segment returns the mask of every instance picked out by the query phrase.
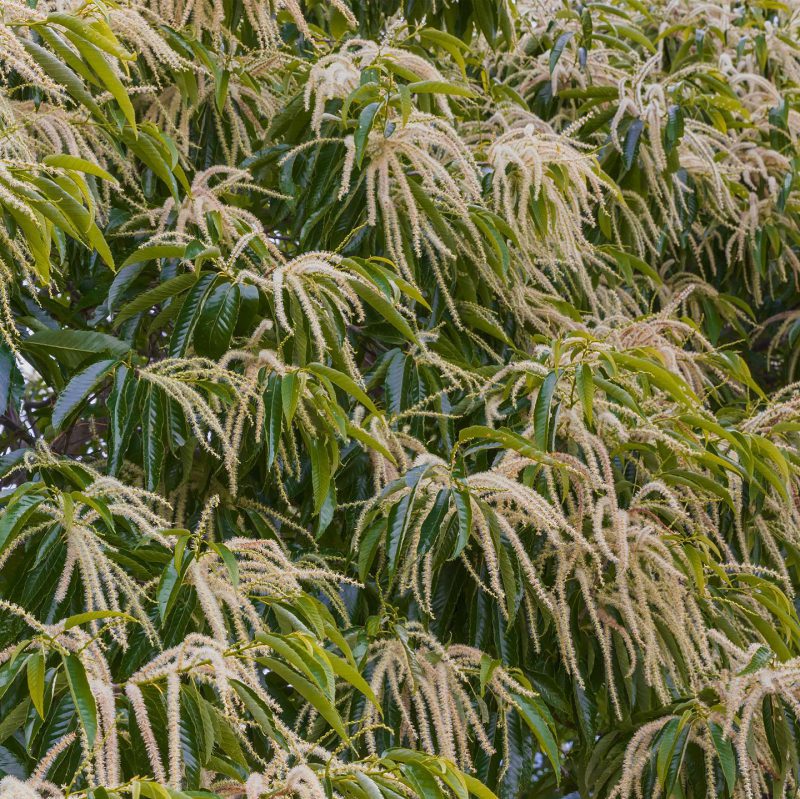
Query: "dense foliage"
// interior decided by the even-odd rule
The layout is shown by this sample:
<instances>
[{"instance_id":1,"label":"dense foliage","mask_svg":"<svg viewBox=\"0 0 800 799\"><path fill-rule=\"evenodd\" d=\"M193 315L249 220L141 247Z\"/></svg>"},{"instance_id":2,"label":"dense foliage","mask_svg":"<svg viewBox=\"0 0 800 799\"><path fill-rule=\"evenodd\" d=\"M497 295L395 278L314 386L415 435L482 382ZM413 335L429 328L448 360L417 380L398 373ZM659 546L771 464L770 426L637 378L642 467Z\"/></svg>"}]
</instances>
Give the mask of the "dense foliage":
<instances>
[{"instance_id":1,"label":"dense foliage","mask_svg":"<svg viewBox=\"0 0 800 799\"><path fill-rule=\"evenodd\" d=\"M800 789L800 425L800 3L788 1L381 0L1 0L0 39L0 795L5 799L230 797L320 799L466 799L797 796Z\"/></svg>"}]
</instances>

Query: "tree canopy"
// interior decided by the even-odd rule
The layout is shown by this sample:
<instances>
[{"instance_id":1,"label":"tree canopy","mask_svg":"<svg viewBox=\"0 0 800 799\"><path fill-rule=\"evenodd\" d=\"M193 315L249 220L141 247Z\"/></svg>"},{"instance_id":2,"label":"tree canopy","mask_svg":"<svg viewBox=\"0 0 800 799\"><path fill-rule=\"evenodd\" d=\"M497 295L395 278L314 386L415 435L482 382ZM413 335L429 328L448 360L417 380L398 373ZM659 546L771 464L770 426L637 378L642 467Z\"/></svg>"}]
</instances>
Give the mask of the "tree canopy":
<instances>
[{"instance_id":1,"label":"tree canopy","mask_svg":"<svg viewBox=\"0 0 800 799\"><path fill-rule=\"evenodd\" d=\"M0 0L0 798L7 799L558 799L797 797L800 790L800 394L800 5L797 1L575 0Z\"/></svg>"}]
</instances>

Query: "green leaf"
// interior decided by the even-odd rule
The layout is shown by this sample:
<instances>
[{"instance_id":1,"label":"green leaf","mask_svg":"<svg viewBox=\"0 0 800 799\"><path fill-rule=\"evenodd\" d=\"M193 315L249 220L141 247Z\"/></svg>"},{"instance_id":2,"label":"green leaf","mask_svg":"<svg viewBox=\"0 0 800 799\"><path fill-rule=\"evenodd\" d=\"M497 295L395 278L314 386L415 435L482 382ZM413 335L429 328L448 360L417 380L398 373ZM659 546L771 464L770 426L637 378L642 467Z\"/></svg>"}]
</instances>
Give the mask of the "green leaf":
<instances>
[{"instance_id":1,"label":"green leaf","mask_svg":"<svg viewBox=\"0 0 800 799\"><path fill-rule=\"evenodd\" d=\"M728 789L729 796L733 796L737 778L736 761L734 749L732 742L724 738L721 727L713 722L709 722L709 728L718 758Z\"/></svg>"},{"instance_id":2,"label":"green leaf","mask_svg":"<svg viewBox=\"0 0 800 799\"><path fill-rule=\"evenodd\" d=\"M79 157L67 154L52 154L44 157L42 161L45 165L53 167L69 169L78 171L95 176L110 182L117 183L116 179L104 169L95 163Z\"/></svg>"},{"instance_id":3,"label":"green leaf","mask_svg":"<svg viewBox=\"0 0 800 799\"><path fill-rule=\"evenodd\" d=\"M520 435L506 428L495 429L479 425L475 425L462 429L459 434L459 441L462 442L477 438L495 442L506 448L511 449L532 460L543 463L549 466L563 468L565 464L554 459L542 451Z\"/></svg>"},{"instance_id":4,"label":"green leaf","mask_svg":"<svg viewBox=\"0 0 800 799\"><path fill-rule=\"evenodd\" d=\"M53 409L52 422L54 428L57 432L69 416L78 409L87 398L105 379L118 361L107 359L93 363L73 377L59 396Z\"/></svg>"},{"instance_id":5,"label":"green leaf","mask_svg":"<svg viewBox=\"0 0 800 799\"><path fill-rule=\"evenodd\" d=\"M490 0L474 0L473 5L473 12L477 26L483 34L490 47L494 48L496 43L497 33L497 4Z\"/></svg>"},{"instance_id":6,"label":"green leaf","mask_svg":"<svg viewBox=\"0 0 800 799\"><path fill-rule=\"evenodd\" d=\"M560 35L550 52L549 59L549 67L551 75L554 71L563 53L565 47L574 34L573 30Z\"/></svg>"},{"instance_id":7,"label":"green leaf","mask_svg":"<svg viewBox=\"0 0 800 799\"><path fill-rule=\"evenodd\" d=\"M150 491L155 491L159 483L166 452L165 429L165 399L159 388L150 385L143 405L142 412L142 454L146 488Z\"/></svg>"},{"instance_id":8,"label":"green leaf","mask_svg":"<svg viewBox=\"0 0 800 799\"><path fill-rule=\"evenodd\" d=\"M442 94L473 98L477 96L469 87L459 85L440 80L424 80L410 83L408 86L409 91L414 94Z\"/></svg>"},{"instance_id":9,"label":"green leaf","mask_svg":"<svg viewBox=\"0 0 800 799\"><path fill-rule=\"evenodd\" d=\"M82 35L71 30L67 32L67 36L79 51L82 57L116 101L132 130L136 133L136 119L135 112L126 88L111 68L100 50L91 42ZM68 15L70 19L75 19L73 15Z\"/></svg>"},{"instance_id":10,"label":"green leaf","mask_svg":"<svg viewBox=\"0 0 800 799\"><path fill-rule=\"evenodd\" d=\"M470 494L468 488L457 488L455 487L451 489L451 497L456 509L458 524L458 534L453 551L450 555L451 560L457 558L467 545L472 528L472 504Z\"/></svg>"},{"instance_id":11,"label":"green leaf","mask_svg":"<svg viewBox=\"0 0 800 799\"><path fill-rule=\"evenodd\" d=\"M497 667L501 665L501 661L492 658L485 653L481 655L480 664L480 695L484 697L486 687L493 674Z\"/></svg>"},{"instance_id":12,"label":"green leaf","mask_svg":"<svg viewBox=\"0 0 800 799\"><path fill-rule=\"evenodd\" d=\"M44 500L44 497L38 494L24 494L18 499L6 506L0 516L0 555L10 545L23 526Z\"/></svg>"},{"instance_id":13,"label":"green leaf","mask_svg":"<svg viewBox=\"0 0 800 799\"><path fill-rule=\"evenodd\" d=\"M224 563L228 572L232 584L234 589L238 588L239 582L239 565L233 553L228 547L221 543L217 542L211 542L210 546L220 557Z\"/></svg>"},{"instance_id":14,"label":"green leaf","mask_svg":"<svg viewBox=\"0 0 800 799\"><path fill-rule=\"evenodd\" d=\"M399 93L401 108L401 115L403 126L407 124L413 110L411 94L407 84L401 84L398 89Z\"/></svg>"},{"instance_id":15,"label":"green leaf","mask_svg":"<svg viewBox=\"0 0 800 799\"><path fill-rule=\"evenodd\" d=\"M546 377L539 389L533 412L534 424L534 439L538 447L545 452L549 450L551 416L551 403L558 379L558 373L552 370Z\"/></svg>"},{"instance_id":16,"label":"green leaf","mask_svg":"<svg viewBox=\"0 0 800 799\"><path fill-rule=\"evenodd\" d=\"M311 363L306 367L310 372L329 380L363 405L372 413L380 416L380 412L366 393L356 384L354 380L347 375L337 370L319 363Z\"/></svg>"},{"instance_id":17,"label":"green leaf","mask_svg":"<svg viewBox=\"0 0 800 799\"><path fill-rule=\"evenodd\" d=\"M147 132L143 129L139 132L138 138L132 135L123 136L123 140L128 147L168 188L176 204L180 204L180 199L176 175L180 175L179 167L172 168L166 159L168 155L162 145L162 136L155 128L149 128Z\"/></svg>"},{"instance_id":18,"label":"green leaf","mask_svg":"<svg viewBox=\"0 0 800 799\"><path fill-rule=\"evenodd\" d=\"M44 719L45 715L44 706L45 670L45 657L41 652L37 652L29 656L27 663L27 679L28 691L35 708L40 718Z\"/></svg>"},{"instance_id":19,"label":"green leaf","mask_svg":"<svg viewBox=\"0 0 800 799\"><path fill-rule=\"evenodd\" d=\"M759 646L756 650L748 663L742 670L738 672L737 676L742 676L754 673L769 663L774 656L771 650L765 646Z\"/></svg>"},{"instance_id":20,"label":"green leaf","mask_svg":"<svg viewBox=\"0 0 800 799\"><path fill-rule=\"evenodd\" d=\"M65 28L69 31L85 39L101 50L121 60L133 60L136 56L123 48L110 28L102 20L96 20L91 24L75 14L64 12L50 12L45 21L47 25L57 24Z\"/></svg>"},{"instance_id":21,"label":"green leaf","mask_svg":"<svg viewBox=\"0 0 800 799\"><path fill-rule=\"evenodd\" d=\"M684 485L720 498L733 510L734 506L733 499L727 488L716 480L704 474L686 469L674 469L662 472L661 478L668 484Z\"/></svg>"},{"instance_id":22,"label":"green leaf","mask_svg":"<svg viewBox=\"0 0 800 799\"><path fill-rule=\"evenodd\" d=\"M685 381L678 375L673 374L667 369L647 358L632 355L628 353L614 352L610 356L616 363L628 369L632 372L646 375L653 385L666 392L676 401L694 406L699 402L698 398Z\"/></svg>"},{"instance_id":23,"label":"green leaf","mask_svg":"<svg viewBox=\"0 0 800 799\"><path fill-rule=\"evenodd\" d=\"M85 733L88 744L90 748L94 746L98 725L96 703L88 681L84 667L77 654L71 653L62 655L65 673L73 701Z\"/></svg>"},{"instance_id":24,"label":"green leaf","mask_svg":"<svg viewBox=\"0 0 800 799\"><path fill-rule=\"evenodd\" d=\"M443 793L436 779L424 765L415 763L402 763L400 769L408 784L413 790L414 795L420 799L443 799Z\"/></svg>"},{"instance_id":25,"label":"green leaf","mask_svg":"<svg viewBox=\"0 0 800 799\"><path fill-rule=\"evenodd\" d=\"M363 694L376 708L382 717L383 712L378 700L370 686L357 670L345 660L331 653L327 653L328 659L334 672L339 677L343 679L354 687Z\"/></svg>"},{"instance_id":26,"label":"green leaf","mask_svg":"<svg viewBox=\"0 0 800 799\"><path fill-rule=\"evenodd\" d=\"M84 81L61 59L28 38L22 37L21 42L26 51L51 79L64 87L71 97L98 117L104 119L103 113L100 107L86 87Z\"/></svg>"},{"instance_id":27,"label":"green leaf","mask_svg":"<svg viewBox=\"0 0 800 799\"><path fill-rule=\"evenodd\" d=\"M364 583L374 560L381 537L384 532L383 526L376 523L367 529L363 535L359 543L358 554L358 569L359 579Z\"/></svg>"},{"instance_id":28,"label":"green leaf","mask_svg":"<svg viewBox=\"0 0 800 799\"><path fill-rule=\"evenodd\" d=\"M223 112L227 101L229 80L230 80L230 71L226 69L222 69L216 77L215 94L215 104L219 113Z\"/></svg>"},{"instance_id":29,"label":"green leaf","mask_svg":"<svg viewBox=\"0 0 800 799\"><path fill-rule=\"evenodd\" d=\"M183 258L185 254L186 248L184 245L165 244L161 245L146 245L139 248L128 256L121 266L121 269L136 263L147 262L152 260L163 259Z\"/></svg>"},{"instance_id":30,"label":"green leaf","mask_svg":"<svg viewBox=\"0 0 800 799\"><path fill-rule=\"evenodd\" d=\"M438 45L448 52L459 67L463 76L466 76L466 64L463 53L469 52L469 48L468 44L452 34L429 27L419 31L420 38L424 40L426 39Z\"/></svg>"},{"instance_id":31,"label":"green leaf","mask_svg":"<svg viewBox=\"0 0 800 799\"><path fill-rule=\"evenodd\" d=\"M380 102L372 102L363 108L359 116L357 128L354 135L355 153L356 164L360 168L362 164L366 150L369 134L372 129L375 117L381 106Z\"/></svg>"},{"instance_id":32,"label":"green leaf","mask_svg":"<svg viewBox=\"0 0 800 799\"><path fill-rule=\"evenodd\" d=\"M392 304L381 294L374 289L355 279L350 282L350 285L360 298L374 309L384 320L395 328L409 341L416 343L416 336L408 323Z\"/></svg>"},{"instance_id":33,"label":"green leaf","mask_svg":"<svg viewBox=\"0 0 800 799\"><path fill-rule=\"evenodd\" d=\"M198 353L216 359L220 358L228 349L238 316L240 301L240 295L238 285L229 283L222 283L211 292L204 303L194 337L195 347Z\"/></svg>"},{"instance_id":34,"label":"green leaf","mask_svg":"<svg viewBox=\"0 0 800 799\"><path fill-rule=\"evenodd\" d=\"M364 791L366 795L366 799L384 799L384 795L374 780L362 771L355 771L355 777L359 785Z\"/></svg>"},{"instance_id":35,"label":"green leaf","mask_svg":"<svg viewBox=\"0 0 800 799\"><path fill-rule=\"evenodd\" d=\"M684 132L684 116L681 106L673 104L667 108L668 121L665 130L665 144L667 152L671 151L679 142L683 136Z\"/></svg>"},{"instance_id":36,"label":"green leaf","mask_svg":"<svg viewBox=\"0 0 800 799\"><path fill-rule=\"evenodd\" d=\"M283 427L282 377L273 372L269 377L267 389L264 400L265 405L264 426L265 441L267 453L267 468L271 468L277 454L280 443Z\"/></svg>"},{"instance_id":37,"label":"green leaf","mask_svg":"<svg viewBox=\"0 0 800 799\"><path fill-rule=\"evenodd\" d=\"M632 121L628 129L625 139L623 150L625 167L629 170L633 165L638 155L639 145L641 134L644 129L644 124L643 120L637 118Z\"/></svg>"},{"instance_id":38,"label":"green leaf","mask_svg":"<svg viewBox=\"0 0 800 799\"><path fill-rule=\"evenodd\" d=\"M132 783L132 799L139 799L139 795L143 795L149 799L175 799L167 788L155 782L143 780L137 780Z\"/></svg>"},{"instance_id":39,"label":"green leaf","mask_svg":"<svg viewBox=\"0 0 800 799\"><path fill-rule=\"evenodd\" d=\"M310 457L313 492L313 505L315 515L319 513L328 494L331 478L331 466L325 442L310 436L301 430Z\"/></svg>"},{"instance_id":40,"label":"green leaf","mask_svg":"<svg viewBox=\"0 0 800 799\"><path fill-rule=\"evenodd\" d=\"M182 579L178 569L173 559L168 562L161 575L156 592L156 598L160 616L162 623L166 620L176 600L182 583Z\"/></svg>"},{"instance_id":41,"label":"green leaf","mask_svg":"<svg viewBox=\"0 0 800 799\"><path fill-rule=\"evenodd\" d=\"M134 416L137 396L141 394L140 390L143 386L139 384L132 370L121 364L115 371L113 386L107 402L110 413L109 418L108 456L109 470L111 476L117 474L122 464L123 457L129 446L131 437L138 422L138 413Z\"/></svg>"},{"instance_id":42,"label":"green leaf","mask_svg":"<svg viewBox=\"0 0 800 799\"><path fill-rule=\"evenodd\" d=\"M591 367L587 364L580 364L576 370L576 388L578 392L587 424L591 427L593 423L593 401L594 385Z\"/></svg>"},{"instance_id":43,"label":"green leaf","mask_svg":"<svg viewBox=\"0 0 800 799\"><path fill-rule=\"evenodd\" d=\"M416 481L399 501L392 506L388 515L386 533L387 537L386 544L386 551L389 579L393 578L403 553L407 535L413 517L414 507L414 499L418 483Z\"/></svg>"},{"instance_id":44,"label":"green leaf","mask_svg":"<svg viewBox=\"0 0 800 799\"><path fill-rule=\"evenodd\" d=\"M594 382L597 387L604 391L606 395L618 403L644 418L644 415L637 403L628 391L615 383L599 376L598 374L594 374Z\"/></svg>"},{"instance_id":45,"label":"green leaf","mask_svg":"<svg viewBox=\"0 0 800 799\"><path fill-rule=\"evenodd\" d=\"M70 369L79 366L92 355L104 355L122 359L130 352L130 345L110 335L101 332L65 329L55 330L46 329L36 332L21 343L22 350L31 354L52 356L61 364Z\"/></svg>"},{"instance_id":46,"label":"green leaf","mask_svg":"<svg viewBox=\"0 0 800 799\"><path fill-rule=\"evenodd\" d=\"M525 696L515 692L511 692L514 703L520 715L532 731L543 751L550 761L556 776L556 781L560 783L561 756L560 751L554 735L554 725L549 712L539 699Z\"/></svg>"},{"instance_id":47,"label":"green leaf","mask_svg":"<svg viewBox=\"0 0 800 799\"><path fill-rule=\"evenodd\" d=\"M182 292L194 285L199 278L196 274L189 272L171 278L144 292L123 306L117 314L115 320L115 325L120 325L137 314L148 310L154 306L160 304Z\"/></svg>"},{"instance_id":48,"label":"green leaf","mask_svg":"<svg viewBox=\"0 0 800 799\"><path fill-rule=\"evenodd\" d=\"M242 700L248 711L262 729L270 738L282 741L282 736L276 732L272 717L272 712L264 703L259 696L246 685L237 680L230 680L231 684L236 692Z\"/></svg>"},{"instance_id":49,"label":"green leaf","mask_svg":"<svg viewBox=\"0 0 800 799\"><path fill-rule=\"evenodd\" d=\"M15 682L25 662L19 655L28 645L28 641L23 639L12 651L12 655L7 662L0 666L0 699L4 696Z\"/></svg>"},{"instance_id":50,"label":"green leaf","mask_svg":"<svg viewBox=\"0 0 800 799\"><path fill-rule=\"evenodd\" d=\"M283 412L287 425L291 424L299 402L300 395L302 388L301 384L302 380L298 373L293 372L283 376L280 383L281 393L281 397Z\"/></svg>"},{"instance_id":51,"label":"green leaf","mask_svg":"<svg viewBox=\"0 0 800 799\"><path fill-rule=\"evenodd\" d=\"M11 216L24 235L25 241L34 259L34 267L42 283L48 283L50 279L50 260L51 238L48 234L44 217L32 210L33 219L14 205L6 205L5 208Z\"/></svg>"},{"instance_id":52,"label":"green leaf","mask_svg":"<svg viewBox=\"0 0 800 799\"><path fill-rule=\"evenodd\" d=\"M347 434L361 443L368 448L377 451L393 465L397 465L394 455L379 441L375 437L348 421L346 424L346 430Z\"/></svg>"},{"instance_id":53,"label":"green leaf","mask_svg":"<svg viewBox=\"0 0 800 799\"><path fill-rule=\"evenodd\" d=\"M21 376L17 366L14 354L7 346L0 345L0 415L5 414L11 404L15 404L14 396L15 392L14 387L21 380Z\"/></svg>"},{"instance_id":54,"label":"green leaf","mask_svg":"<svg viewBox=\"0 0 800 799\"><path fill-rule=\"evenodd\" d=\"M664 727L659 737L659 742L656 760L656 771L658 780L664 791L664 796L671 796L676 781L682 764L689 738L690 725L686 724L687 718L686 712L683 717L671 719Z\"/></svg>"},{"instance_id":55,"label":"green leaf","mask_svg":"<svg viewBox=\"0 0 800 799\"><path fill-rule=\"evenodd\" d=\"M187 294L176 319L169 346L169 352L171 357L180 357L184 355L192 339L202 311L203 306L217 278L216 274L205 274L197 281Z\"/></svg>"},{"instance_id":56,"label":"green leaf","mask_svg":"<svg viewBox=\"0 0 800 799\"><path fill-rule=\"evenodd\" d=\"M136 619L128 614L120 611L108 610L98 610L79 613L68 617L63 623L65 631L81 625L94 621L104 619L122 619L129 622L138 623Z\"/></svg>"},{"instance_id":57,"label":"green leaf","mask_svg":"<svg viewBox=\"0 0 800 799\"><path fill-rule=\"evenodd\" d=\"M497 799L496 794L492 791L479 780L465 773L463 777L465 783L470 793L479 799Z\"/></svg>"},{"instance_id":58,"label":"green leaf","mask_svg":"<svg viewBox=\"0 0 800 799\"><path fill-rule=\"evenodd\" d=\"M13 735L19 730L24 727L28 718L30 705L30 699L26 697L5 714L0 723L0 744Z\"/></svg>"},{"instance_id":59,"label":"green leaf","mask_svg":"<svg viewBox=\"0 0 800 799\"><path fill-rule=\"evenodd\" d=\"M440 489L436 499L432 508L422 524L420 532L420 538L419 551L420 555L426 554L436 542L443 529L443 524L450 506L451 496L451 492L446 489Z\"/></svg>"},{"instance_id":60,"label":"green leaf","mask_svg":"<svg viewBox=\"0 0 800 799\"><path fill-rule=\"evenodd\" d=\"M348 741L349 737L343 722L333 703L329 701L317 687L293 670L276 659L267 657L258 657L258 662L267 668L295 689L305 700L311 704L343 740Z\"/></svg>"},{"instance_id":61,"label":"green leaf","mask_svg":"<svg viewBox=\"0 0 800 799\"><path fill-rule=\"evenodd\" d=\"M113 271L117 271L111 251L105 238L96 224L93 221L89 228L87 236L89 243L98 253L107 266Z\"/></svg>"}]
</instances>

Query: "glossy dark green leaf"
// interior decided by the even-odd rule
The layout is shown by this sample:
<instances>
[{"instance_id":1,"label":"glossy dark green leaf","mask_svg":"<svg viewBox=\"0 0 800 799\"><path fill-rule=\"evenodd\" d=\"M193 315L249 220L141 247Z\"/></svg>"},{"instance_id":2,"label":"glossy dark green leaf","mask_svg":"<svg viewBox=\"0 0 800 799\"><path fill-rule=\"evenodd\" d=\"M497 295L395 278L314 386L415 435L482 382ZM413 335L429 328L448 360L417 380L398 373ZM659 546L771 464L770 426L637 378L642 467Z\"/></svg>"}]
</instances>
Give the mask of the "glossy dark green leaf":
<instances>
[{"instance_id":1,"label":"glossy dark green leaf","mask_svg":"<svg viewBox=\"0 0 800 799\"><path fill-rule=\"evenodd\" d=\"M198 353L217 359L228 349L238 316L240 301L238 284L222 283L215 288L205 300L194 335L195 348Z\"/></svg>"},{"instance_id":2,"label":"glossy dark green leaf","mask_svg":"<svg viewBox=\"0 0 800 799\"><path fill-rule=\"evenodd\" d=\"M203 306L211 290L216 279L215 274L208 274L201 277L187 293L180 310L176 318L169 346L170 355L174 357L181 356L185 354L193 337L195 329L199 321Z\"/></svg>"},{"instance_id":3,"label":"glossy dark green leaf","mask_svg":"<svg viewBox=\"0 0 800 799\"><path fill-rule=\"evenodd\" d=\"M549 451L551 417L551 408L553 397L558 379L558 374L552 370L546 377L539 389L534 408L534 439L538 447L543 451Z\"/></svg>"},{"instance_id":4,"label":"glossy dark green leaf","mask_svg":"<svg viewBox=\"0 0 800 799\"><path fill-rule=\"evenodd\" d=\"M108 454L109 472L113 475L117 473L121 467L124 455L128 448L131 437L138 422L138 414L135 410L135 401L140 388L132 370L125 365L121 365L115 370L113 386L108 398L110 435L108 441Z\"/></svg>"},{"instance_id":5,"label":"glossy dark green leaf","mask_svg":"<svg viewBox=\"0 0 800 799\"><path fill-rule=\"evenodd\" d=\"M732 797L737 779L736 759L732 742L724 737L721 729L718 724L711 722L709 727L719 763L728 789L728 792Z\"/></svg>"},{"instance_id":6,"label":"glossy dark green leaf","mask_svg":"<svg viewBox=\"0 0 800 799\"><path fill-rule=\"evenodd\" d=\"M193 273L186 273L170 279L139 295L121 308L116 317L115 323L119 325L139 313L149 310L155 305L162 303L194 285L197 281L197 276Z\"/></svg>"},{"instance_id":7,"label":"glossy dark green leaf","mask_svg":"<svg viewBox=\"0 0 800 799\"><path fill-rule=\"evenodd\" d=\"M387 531L386 550L389 576L393 578L406 541L406 537L413 513L413 503L416 487L416 483L390 510L387 521Z\"/></svg>"},{"instance_id":8,"label":"glossy dark green leaf","mask_svg":"<svg viewBox=\"0 0 800 799\"><path fill-rule=\"evenodd\" d=\"M445 489L441 489L438 493L433 507L422 523L420 535L420 542L419 547L420 555L426 554L434 545L441 533L443 524L450 506L451 497L450 492Z\"/></svg>"},{"instance_id":9,"label":"glossy dark green leaf","mask_svg":"<svg viewBox=\"0 0 800 799\"><path fill-rule=\"evenodd\" d=\"M269 378L265 399L264 433L267 458L267 468L271 468L277 454L282 433L283 423L282 378L273 372Z\"/></svg>"},{"instance_id":10,"label":"glossy dark green leaf","mask_svg":"<svg viewBox=\"0 0 800 799\"><path fill-rule=\"evenodd\" d=\"M671 795L679 774L688 741L690 726L686 724L683 718L674 718L667 723L660 734L656 760L656 770L659 783L663 788L666 796Z\"/></svg>"},{"instance_id":11,"label":"glossy dark green leaf","mask_svg":"<svg viewBox=\"0 0 800 799\"><path fill-rule=\"evenodd\" d=\"M59 395L53 409L52 422L53 427L57 432L63 424L106 379L117 362L116 360L104 359L93 363L84 370L75 375Z\"/></svg>"},{"instance_id":12,"label":"glossy dark green leaf","mask_svg":"<svg viewBox=\"0 0 800 799\"><path fill-rule=\"evenodd\" d=\"M672 150L679 142L683 136L684 132L684 117L682 108L678 105L671 105L667 110L668 118L667 125L665 129L665 146L668 151Z\"/></svg>"},{"instance_id":13,"label":"glossy dark green leaf","mask_svg":"<svg viewBox=\"0 0 800 799\"><path fill-rule=\"evenodd\" d=\"M22 350L37 355L46 355L54 358L65 367L74 369L93 356L104 355L122 359L130 352L130 345L108 334L92 331L62 329L60 330L42 330L35 333L22 342Z\"/></svg>"},{"instance_id":14,"label":"glossy dark green leaf","mask_svg":"<svg viewBox=\"0 0 800 799\"><path fill-rule=\"evenodd\" d=\"M453 551L450 556L452 559L458 557L467 545L471 533L472 525L472 504L469 490L465 488L452 488L451 493L452 501L456 509L458 524L458 533Z\"/></svg>"},{"instance_id":15,"label":"glossy dark green leaf","mask_svg":"<svg viewBox=\"0 0 800 799\"><path fill-rule=\"evenodd\" d=\"M370 570L379 546L380 540L384 532L383 526L379 524L374 524L368 528L362 536L358 548L358 570L359 578L362 582L366 580L367 575Z\"/></svg>"},{"instance_id":16,"label":"glossy dark green leaf","mask_svg":"<svg viewBox=\"0 0 800 799\"><path fill-rule=\"evenodd\" d=\"M381 106L379 102L372 102L365 106L360 113L356 130L354 135L355 153L356 164L361 167L365 155L368 138L373 126L374 120L377 113Z\"/></svg>"},{"instance_id":17,"label":"glossy dark green leaf","mask_svg":"<svg viewBox=\"0 0 800 799\"><path fill-rule=\"evenodd\" d=\"M166 453L165 424L165 398L161 390L152 385L148 390L141 409L142 439L142 454L145 477L145 483L148 490L155 490L159 483Z\"/></svg>"},{"instance_id":18,"label":"glossy dark green leaf","mask_svg":"<svg viewBox=\"0 0 800 799\"><path fill-rule=\"evenodd\" d=\"M159 580L156 592L156 596L159 612L162 622L165 621L177 598L182 581L180 574L173 560L170 560L165 567Z\"/></svg>"},{"instance_id":19,"label":"glossy dark green leaf","mask_svg":"<svg viewBox=\"0 0 800 799\"><path fill-rule=\"evenodd\" d=\"M7 548L19 533L26 522L44 500L42 495L30 493L21 496L5 507L0 515L0 555Z\"/></svg>"},{"instance_id":20,"label":"glossy dark green leaf","mask_svg":"<svg viewBox=\"0 0 800 799\"><path fill-rule=\"evenodd\" d=\"M553 768L557 781L560 781L561 765L561 753L553 732L554 726L551 716L544 705L536 698L531 698L513 692L514 703L518 711L535 736L544 753L548 758Z\"/></svg>"},{"instance_id":21,"label":"glossy dark green leaf","mask_svg":"<svg viewBox=\"0 0 800 799\"><path fill-rule=\"evenodd\" d=\"M632 121L629 126L626 134L623 148L624 156L624 161L626 169L631 169L637 158L639 149L640 138L644 128L644 122L637 118Z\"/></svg>"},{"instance_id":22,"label":"glossy dark green leaf","mask_svg":"<svg viewBox=\"0 0 800 799\"><path fill-rule=\"evenodd\" d=\"M553 73L563 53L565 47L574 34L571 30L560 35L550 51L549 62L550 73Z\"/></svg>"},{"instance_id":23,"label":"glossy dark green leaf","mask_svg":"<svg viewBox=\"0 0 800 799\"><path fill-rule=\"evenodd\" d=\"M64 670L72 698L90 747L94 745L98 727L96 702L90 687L84 666L77 654L72 653L67 655L62 655Z\"/></svg>"},{"instance_id":24,"label":"glossy dark green leaf","mask_svg":"<svg viewBox=\"0 0 800 799\"><path fill-rule=\"evenodd\" d=\"M0 345L0 415L5 414L9 407L13 402L14 385L21 382L21 377L12 352L4 345Z\"/></svg>"}]
</instances>

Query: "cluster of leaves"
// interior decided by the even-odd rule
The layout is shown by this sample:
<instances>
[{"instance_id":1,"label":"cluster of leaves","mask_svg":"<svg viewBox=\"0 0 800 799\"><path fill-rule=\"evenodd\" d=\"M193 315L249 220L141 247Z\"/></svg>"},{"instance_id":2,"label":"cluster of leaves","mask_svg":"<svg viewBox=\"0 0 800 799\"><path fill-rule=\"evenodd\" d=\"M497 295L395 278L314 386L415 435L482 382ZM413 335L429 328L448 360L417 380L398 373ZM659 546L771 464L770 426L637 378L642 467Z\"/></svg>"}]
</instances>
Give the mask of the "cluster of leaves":
<instances>
[{"instance_id":1,"label":"cluster of leaves","mask_svg":"<svg viewBox=\"0 0 800 799\"><path fill-rule=\"evenodd\" d=\"M795 795L800 788L800 393L794 382L800 351L800 6L795 2L484 0L428 2L254 0L39 3L1 0L0 41L0 795L2 799L246 797L397 799L672 796L680 799Z\"/></svg>"}]
</instances>

